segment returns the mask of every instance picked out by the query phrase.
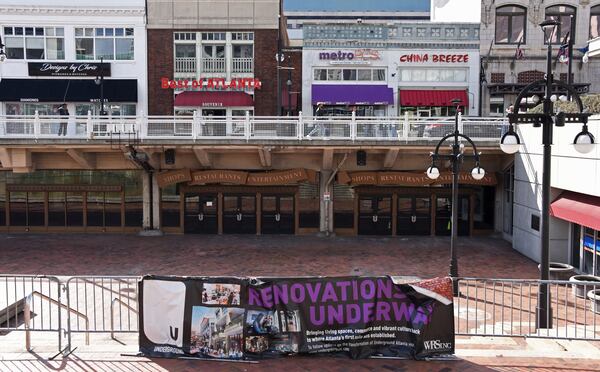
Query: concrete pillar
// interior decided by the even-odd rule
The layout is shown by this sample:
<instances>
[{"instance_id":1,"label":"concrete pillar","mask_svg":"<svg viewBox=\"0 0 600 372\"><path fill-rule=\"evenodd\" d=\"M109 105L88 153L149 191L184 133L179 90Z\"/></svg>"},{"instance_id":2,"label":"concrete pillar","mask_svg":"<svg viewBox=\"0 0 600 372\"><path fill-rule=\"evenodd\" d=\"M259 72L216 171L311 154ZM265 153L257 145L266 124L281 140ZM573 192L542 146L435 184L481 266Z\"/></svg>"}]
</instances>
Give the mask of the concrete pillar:
<instances>
[{"instance_id":1,"label":"concrete pillar","mask_svg":"<svg viewBox=\"0 0 600 372\"><path fill-rule=\"evenodd\" d=\"M150 186L149 188L150 182L150 175L146 172L142 172L143 204L143 229L145 230L150 229Z\"/></svg>"},{"instance_id":2,"label":"concrete pillar","mask_svg":"<svg viewBox=\"0 0 600 372\"><path fill-rule=\"evenodd\" d=\"M320 195L320 231L322 234L333 233L333 185L331 184L327 188L327 182L331 176L332 171L328 170L321 170L320 175L319 193ZM328 192L330 196L330 200L328 201L325 200L324 195Z\"/></svg>"},{"instance_id":3,"label":"concrete pillar","mask_svg":"<svg viewBox=\"0 0 600 372\"><path fill-rule=\"evenodd\" d=\"M160 190L155 175L153 176L145 171L142 176L143 184L142 182L143 192L143 230L151 230L160 231ZM150 226L150 207L152 201L153 222L153 226ZM152 177L152 196L151 198L150 181Z\"/></svg>"},{"instance_id":4,"label":"concrete pillar","mask_svg":"<svg viewBox=\"0 0 600 372\"><path fill-rule=\"evenodd\" d=\"M153 221L154 225L152 229L159 230L161 225L160 219L161 217L160 208L160 189L157 180L156 173L154 173L153 176Z\"/></svg>"}]
</instances>

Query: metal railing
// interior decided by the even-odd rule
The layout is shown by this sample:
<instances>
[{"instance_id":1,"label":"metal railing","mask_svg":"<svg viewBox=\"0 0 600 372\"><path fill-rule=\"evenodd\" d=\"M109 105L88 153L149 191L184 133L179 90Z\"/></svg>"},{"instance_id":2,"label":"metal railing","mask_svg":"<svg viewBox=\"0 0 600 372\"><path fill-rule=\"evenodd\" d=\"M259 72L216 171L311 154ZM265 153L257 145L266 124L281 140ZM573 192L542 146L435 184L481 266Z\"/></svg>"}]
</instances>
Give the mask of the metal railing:
<instances>
[{"instance_id":1,"label":"metal railing","mask_svg":"<svg viewBox=\"0 0 600 372\"><path fill-rule=\"evenodd\" d=\"M72 116L68 117L33 115L25 116L0 116L0 139L63 139L104 140L113 135L128 136L134 135L141 140L167 140L176 139L199 140L280 140L309 141L314 140L381 141L410 143L417 141L433 142L454 130L454 118L443 117L415 118L407 116L401 117L329 117L295 116L270 117L264 116L203 116L196 114L187 116L92 116L90 112L85 116ZM473 139L497 142L508 127L508 123L502 118L461 117L459 119L459 128ZM66 135L59 136L61 129L66 124Z\"/></svg>"},{"instance_id":2,"label":"metal railing","mask_svg":"<svg viewBox=\"0 0 600 372\"><path fill-rule=\"evenodd\" d=\"M494 336L589 340L600 341L600 290L600 282L580 282L549 280L493 279L465 278L459 280L459 296L454 299L455 323L455 331L457 335L476 336ZM545 329L536 329L536 312L538 291L540 284L547 284L550 295L546 306L551 309L547 319L553 327ZM593 298L598 294L597 301Z\"/></svg>"},{"instance_id":3,"label":"metal railing","mask_svg":"<svg viewBox=\"0 0 600 372\"><path fill-rule=\"evenodd\" d=\"M197 61L196 57L175 57L175 68L174 73L185 73L196 74L197 68Z\"/></svg>"},{"instance_id":4,"label":"metal railing","mask_svg":"<svg viewBox=\"0 0 600 372\"><path fill-rule=\"evenodd\" d=\"M253 68L254 66L253 61L254 63L254 58L250 57L251 58L232 58L232 73L251 73L255 70Z\"/></svg>"}]
</instances>

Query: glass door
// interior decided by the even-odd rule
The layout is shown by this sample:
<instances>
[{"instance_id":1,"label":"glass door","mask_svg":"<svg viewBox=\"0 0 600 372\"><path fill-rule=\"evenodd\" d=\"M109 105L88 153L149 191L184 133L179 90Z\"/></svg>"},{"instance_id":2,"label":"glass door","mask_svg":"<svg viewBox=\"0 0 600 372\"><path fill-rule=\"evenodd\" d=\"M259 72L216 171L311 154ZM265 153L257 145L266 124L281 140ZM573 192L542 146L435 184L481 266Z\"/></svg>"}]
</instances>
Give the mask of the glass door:
<instances>
[{"instance_id":1,"label":"glass door","mask_svg":"<svg viewBox=\"0 0 600 372\"><path fill-rule=\"evenodd\" d=\"M451 236L451 230L452 198L449 196L437 196L436 213L436 221L435 232L437 236ZM468 236L470 233L470 203L468 195L459 195L458 200L459 203L458 208L458 236Z\"/></svg>"},{"instance_id":2,"label":"glass door","mask_svg":"<svg viewBox=\"0 0 600 372\"><path fill-rule=\"evenodd\" d=\"M228 234L256 234L256 195L224 195L223 200L223 233Z\"/></svg>"},{"instance_id":3,"label":"glass door","mask_svg":"<svg viewBox=\"0 0 600 372\"><path fill-rule=\"evenodd\" d=\"M184 227L184 233L201 234L218 234L218 212L217 214L218 199L216 194L185 194Z\"/></svg>"},{"instance_id":4,"label":"glass door","mask_svg":"<svg viewBox=\"0 0 600 372\"><path fill-rule=\"evenodd\" d=\"M294 234L295 229L294 206L294 195L264 195L262 198L261 221L261 234Z\"/></svg>"},{"instance_id":5,"label":"glass door","mask_svg":"<svg viewBox=\"0 0 600 372\"><path fill-rule=\"evenodd\" d=\"M405 196L399 195L398 198L397 223L396 235L431 235L431 204L430 197Z\"/></svg>"},{"instance_id":6,"label":"glass door","mask_svg":"<svg viewBox=\"0 0 600 372\"><path fill-rule=\"evenodd\" d=\"M391 212L392 200L391 196L361 196L359 199L359 218L358 235L391 235Z\"/></svg>"}]
</instances>

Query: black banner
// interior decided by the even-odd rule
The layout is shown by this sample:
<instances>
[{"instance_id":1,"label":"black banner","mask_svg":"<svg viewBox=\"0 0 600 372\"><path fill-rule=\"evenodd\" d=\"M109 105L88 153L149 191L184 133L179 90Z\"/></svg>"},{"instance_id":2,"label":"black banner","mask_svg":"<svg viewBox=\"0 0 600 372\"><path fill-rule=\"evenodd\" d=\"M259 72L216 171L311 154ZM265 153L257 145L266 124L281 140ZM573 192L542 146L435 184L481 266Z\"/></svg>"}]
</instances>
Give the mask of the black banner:
<instances>
[{"instance_id":1,"label":"black banner","mask_svg":"<svg viewBox=\"0 0 600 372\"><path fill-rule=\"evenodd\" d=\"M103 75L105 77L111 76L111 67L110 63L80 63L58 62L29 62L28 65L29 76L93 76L95 77Z\"/></svg>"},{"instance_id":2,"label":"black banner","mask_svg":"<svg viewBox=\"0 0 600 372\"><path fill-rule=\"evenodd\" d=\"M253 359L298 354L344 354L354 359L376 356L422 359L455 353L454 326L451 279L441 278L401 284L395 277L306 277L300 278L162 277L146 276L140 283L140 306L139 329L140 352L148 356L165 357L189 357L227 359Z\"/></svg>"}]
</instances>

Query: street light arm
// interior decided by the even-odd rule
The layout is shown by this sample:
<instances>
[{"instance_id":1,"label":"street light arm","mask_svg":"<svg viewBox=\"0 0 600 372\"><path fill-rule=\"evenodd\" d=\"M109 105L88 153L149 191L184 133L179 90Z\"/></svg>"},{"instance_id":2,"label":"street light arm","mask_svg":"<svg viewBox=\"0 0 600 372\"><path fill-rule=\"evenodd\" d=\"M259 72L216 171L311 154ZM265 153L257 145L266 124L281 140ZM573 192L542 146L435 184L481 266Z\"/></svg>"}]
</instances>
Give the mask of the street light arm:
<instances>
[{"instance_id":1,"label":"street light arm","mask_svg":"<svg viewBox=\"0 0 600 372\"><path fill-rule=\"evenodd\" d=\"M537 86L544 86L546 83L546 79L542 79L531 83L524 88L523 89L516 98L513 110L513 114L519 114L522 99L526 97L531 89ZM578 93L574 88L563 82L559 80L555 80L557 81L553 81L553 85L559 86L567 90L575 100L578 106L580 112L583 112L584 108L580 97ZM512 119L510 124L516 124ZM509 119L511 118L509 114Z\"/></svg>"},{"instance_id":2,"label":"street light arm","mask_svg":"<svg viewBox=\"0 0 600 372\"><path fill-rule=\"evenodd\" d=\"M473 149L473 156L478 163L479 161L479 154L477 150L477 148L474 142L467 136L460 133L453 133L447 135L440 140L437 145L434 152L430 155L435 159L440 157L444 157L444 155L440 155L439 153L439 149L444 142L448 139L457 136L462 138L468 141ZM449 159L453 157L453 155L448 155Z\"/></svg>"}]
</instances>

